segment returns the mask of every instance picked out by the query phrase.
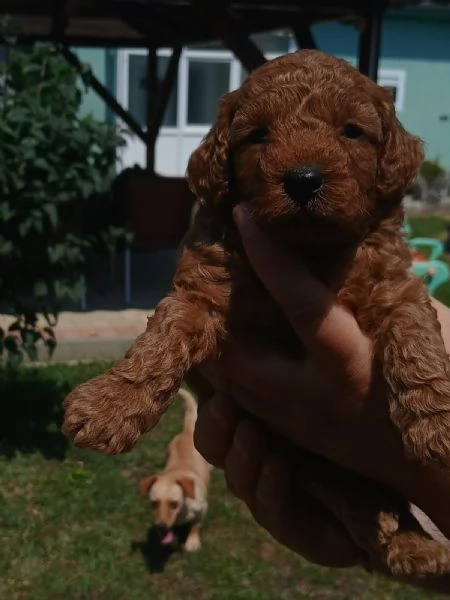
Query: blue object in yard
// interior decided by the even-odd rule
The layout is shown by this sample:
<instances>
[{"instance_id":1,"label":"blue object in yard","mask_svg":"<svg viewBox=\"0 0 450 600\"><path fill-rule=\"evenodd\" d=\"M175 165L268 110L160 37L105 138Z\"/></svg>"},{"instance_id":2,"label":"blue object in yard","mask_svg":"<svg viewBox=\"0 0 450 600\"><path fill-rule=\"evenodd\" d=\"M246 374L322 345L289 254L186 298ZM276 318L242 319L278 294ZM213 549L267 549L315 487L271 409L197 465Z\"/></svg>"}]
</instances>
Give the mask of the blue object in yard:
<instances>
[{"instance_id":1,"label":"blue object in yard","mask_svg":"<svg viewBox=\"0 0 450 600\"><path fill-rule=\"evenodd\" d=\"M402 229L402 233L406 236L404 237L408 237L411 235L412 231L411 227L407 218L405 216Z\"/></svg>"},{"instance_id":2,"label":"blue object in yard","mask_svg":"<svg viewBox=\"0 0 450 600\"><path fill-rule=\"evenodd\" d=\"M427 261L413 261L413 271L416 276L424 278L426 282L430 294L434 293L438 287L450 280L450 268L445 262L438 260L431 260Z\"/></svg>"},{"instance_id":3,"label":"blue object in yard","mask_svg":"<svg viewBox=\"0 0 450 600\"><path fill-rule=\"evenodd\" d=\"M429 251L429 255L426 257L430 260L437 260L444 252L444 244L439 240L433 238L421 237L416 237L408 240L408 245L415 250L420 251L419 248L427 248Z\"/></svg>"}]
</instances>

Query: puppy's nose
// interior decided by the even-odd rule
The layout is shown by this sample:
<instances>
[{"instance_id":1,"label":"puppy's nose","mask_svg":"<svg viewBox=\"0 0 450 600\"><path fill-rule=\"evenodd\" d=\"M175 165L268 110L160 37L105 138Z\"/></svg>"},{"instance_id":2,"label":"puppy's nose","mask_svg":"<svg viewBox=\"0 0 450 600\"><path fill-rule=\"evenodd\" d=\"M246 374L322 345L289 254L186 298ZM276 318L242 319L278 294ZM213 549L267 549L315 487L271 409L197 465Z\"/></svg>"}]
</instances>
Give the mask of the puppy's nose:
<instances>
[{"instance_id":1,"label":"puppy's nose","mask_svg":"<svg viewBox=\"0 0 450 600\"><path fill-rule=\"evenodd\" d=\"M317 167L305 165L302 165L286 173L284 177L284 189L290 199L299 204L305 203L318 193L323 184L323 174Z\"/></svg>"}]
</instances>

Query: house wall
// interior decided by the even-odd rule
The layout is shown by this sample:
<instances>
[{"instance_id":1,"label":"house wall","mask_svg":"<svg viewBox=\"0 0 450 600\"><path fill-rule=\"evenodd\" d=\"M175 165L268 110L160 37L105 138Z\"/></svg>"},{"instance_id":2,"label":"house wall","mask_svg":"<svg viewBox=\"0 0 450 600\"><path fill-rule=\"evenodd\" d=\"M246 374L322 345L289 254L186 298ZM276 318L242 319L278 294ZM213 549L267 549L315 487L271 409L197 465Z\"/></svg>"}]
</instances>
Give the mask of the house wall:
<instances>
[{"instance_id":1,"label":"house wall","mask_svg":"<svg viewBox=\"0 0 450 600\"><path fill-rule=\"evenodd\" d=\"M81 62L89 65L93 73L104 85L107 80L106 59L107 50L96 48L77 48L76 53ZM107 115L106 107L102 99L92 90L88 90L84 98L81 110L83 114L92 114L96 119L105 120Z\"/></svg>"},{"instance_id":2,"label":"house wall","mask_svg":"<svg viewBox=\"0 0 450 600\"><path fill-rule=\"evenodd\" d=\"M398 116L404 127L424 140L427 159L438 160L445 168L450 169L450 20L446 12L439 11L439 19L431 19L424 13L408 14L407 10L388 15L383 26L380 69L405 70L404 102ZM326 52L346 58L355 64L356 60L358 37L354 27L329 23L316 26L313 30L319 47Z\"/></svg>"}]
</instances>

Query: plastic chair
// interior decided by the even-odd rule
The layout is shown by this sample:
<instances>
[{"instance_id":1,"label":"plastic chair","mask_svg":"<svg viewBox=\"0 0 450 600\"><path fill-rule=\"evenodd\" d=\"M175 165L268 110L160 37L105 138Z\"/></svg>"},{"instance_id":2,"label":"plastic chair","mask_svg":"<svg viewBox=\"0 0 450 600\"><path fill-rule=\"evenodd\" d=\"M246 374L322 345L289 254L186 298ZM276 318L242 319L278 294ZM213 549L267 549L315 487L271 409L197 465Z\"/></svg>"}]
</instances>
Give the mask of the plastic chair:
<instances>
[{"instance_id":1,"label":"plastic chair","mask_svg":"<svg viewBox=\"0 0 450 600\"><path fill-rule=\"evenodd\" d=\"M409 237L411 235L412 231L412 229L407 218L405 216L402 228L402 232L405 237Z\"/></svg>"},{"instance_id":2,"label":"plastic chair","mask_svg":"<svg viewBox=\"0 0 450 600\"><path fill-rule=\"evenodd\" d=\"M416 237L408 240L408 245L419 252L419 248L427 248L429 251L428 260L437 260L444 252L444 244L439 240L433 238L421 237Z\"/></svg>"},{"instance_id":3,"label":"plastic chair","mask_svg":"<svg viewBox=\"0 0 450 600\"><path fill-rule=\"evenodd\" d=\"M412 266L414 274L419 277L426 278L426 283L430 294L433 294L436 290L439 287L450 280L450 268L445 262L438 260L431 260L418 262L414 261ZM429 274L431 270L433 274Z\"/></svg>"}]
</instances>

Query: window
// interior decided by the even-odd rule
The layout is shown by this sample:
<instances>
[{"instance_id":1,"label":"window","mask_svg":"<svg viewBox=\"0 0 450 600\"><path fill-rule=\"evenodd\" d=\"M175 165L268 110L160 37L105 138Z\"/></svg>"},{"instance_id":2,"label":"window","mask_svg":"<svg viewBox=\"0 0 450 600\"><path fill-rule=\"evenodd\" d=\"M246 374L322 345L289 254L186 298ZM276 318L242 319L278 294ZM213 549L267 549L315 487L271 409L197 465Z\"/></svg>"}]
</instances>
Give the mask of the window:
<instances>
[{"instance_id":1,"label":"window","mask_svg":"<svg viewBox=\"0 0 450 600\"><path fill-rule=\"evenodd\" d=\"M146 127L147 121L146 90L147 88L147 55L143 54L130 54L129 59L128 98L128 108L131 114L142 127ZM178 77L176 78L173 89L168 102L163 120L162 126L167 127L176 127L177 121ZM165 56L158 56L157 67L158 85L161 85L169 62L169 57Z\"/></svg>"},{"instance_id":2,"label":"window","mask_svg":"<svg viewBox=\"0 0 450 600\"><path fill-rule=\"evenodd\" d=\"M386 70L380 69L378 76L378 83L390 92L397 112L401 111L404 107L406 72L401 70Z\"/></svg>"},{"instance_id":3,"label":"window","mask_svg":"<svg viewBox=\"0 0 450 600\"><path fill-rule=\"evenodd\" d=\"M205 60L194 58L190 58L188 62L188 87L187 110L187 124L191 126L209 126L215 119L217 108L217 103L220 97L229 91L230 87L230 78L231 60Z\"/></svg>"}]
</instances>

